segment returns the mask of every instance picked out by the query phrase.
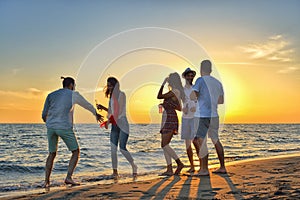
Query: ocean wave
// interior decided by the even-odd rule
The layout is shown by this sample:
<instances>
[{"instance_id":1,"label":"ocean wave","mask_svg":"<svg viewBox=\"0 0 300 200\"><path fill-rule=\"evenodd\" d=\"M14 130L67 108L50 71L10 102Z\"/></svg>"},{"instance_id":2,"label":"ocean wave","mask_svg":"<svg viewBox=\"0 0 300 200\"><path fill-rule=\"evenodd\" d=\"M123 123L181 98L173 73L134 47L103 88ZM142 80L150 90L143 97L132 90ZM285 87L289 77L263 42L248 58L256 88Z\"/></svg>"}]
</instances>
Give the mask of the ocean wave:
<instances>
[{"instance_id":1,"label":"ocean wave","mask_svg":"<svg viewBox=\"0 0 300 200\"><path fill-rule=\"evenodd\" d=\"M40 166L29 166L13 165L2 164L1 163L0 168L1 173L10 172L21 172L19 173L29 172L31 173L40 172L44 170L44 167Z\"/></svg>"},{"instance_id":2,"label":"ocean wave","mask_svg":"<svg viewBox=\"0 0 300 200\"><path fill-rule=\"evenodd\" d=\"M46 146L47 142L45 133L46 129L43 125L21 124L16 125L0 125L0 142L2 156L0 159L0 191L5 191L18 190L25 187L32 188L38 185L35 181L39 181L43 178L45 159L47 152ZM278 155L282 155L300 151L298 144L300 141L300 125L237 124L230 125L226 124L223 130L220 130L220 137L225 148L226 162ZM81 148L81 156L76 171L76 176L88 173L93 173L98 172L101 174L111 172L111 160L110 151L109 130L103 130L95 125L80 125L79 123L76 134ZM139 173L150 172L157 174L157 170L163 170L165 167L165 160L160 145L160 135L157 131L161 126L157 124L151 125L147 124L143 125L138 125L130 124L131 134L128 143L128 148L132 154L139 168ZM55 161L54 168L54 174L62 180L67 172L68 164L71 153L67 149L66 145L60 139L58 154ZM184 141L178 136L172 139L171 145L178 154L182 157L184 162L188 163ZM125 172L130 176L132 170L125 159L118 150L120 169ZM208 140L208 144L211 164L218 163L217 155L210 140ZM91 182L105 180L109 177L100 175L99 177L85 177L84 181ZM64 183L57 182L57 185Z\"/></svg>"},{"instance_id":3,"label":"ocean wave","mask_svg":"<svg viewBox=\"0 0 300 200\"><path fill-rule=\"evenodd\" d=\"M290 149L270 149L266 151L276 153L283 152L287 152L296 151L300 151L300 148L294 148Z\"/></svg>"},{"instance_id":4,"label":"ocean wave","mask_svg":"<svg viewBox=\"0 0 300 200\"><path fill-rule=\"evenodd\" d=\"M259 157L260 156L254 155L252 156L248 155L250 156L226 156L224 157L226 161L230 161L241 160L251 159Z\"/></svg>"}]
</instances>

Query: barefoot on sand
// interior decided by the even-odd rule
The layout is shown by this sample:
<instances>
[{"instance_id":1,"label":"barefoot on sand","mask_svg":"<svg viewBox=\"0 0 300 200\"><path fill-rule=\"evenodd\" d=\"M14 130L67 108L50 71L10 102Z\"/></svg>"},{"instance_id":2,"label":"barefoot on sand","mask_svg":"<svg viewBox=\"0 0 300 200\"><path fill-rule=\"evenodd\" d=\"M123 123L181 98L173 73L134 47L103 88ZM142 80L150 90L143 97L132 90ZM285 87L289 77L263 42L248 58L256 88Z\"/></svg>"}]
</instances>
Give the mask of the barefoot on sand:
<instances>
[{"instance_id":1,"label":"barefoot on sand","mask_svg":"<svg viewBox=\"0 0 300 200\"><path fill-rule=\"evenodd\" d=\"M177 168L174 174L175 175L179 175L181 171L184 167L184 165L185 164L182 163L178 164Z\"/></svg>"},{"instance_id":2,"label":"barefoot on sand","mask_svg":"<svg viewBox=\"0 0 300 200\"><path fill-rule=\"evenodd\" d=\"M198 170L200 171L196 174L194 175L197 176L209 176L209 171L207 170Z\"/></svg>"},{"instance_id":3,"label":"barefoot on sand","mask_svg":"<svg viewBox=\"0 0 300 200\"><path fill-rule=\"evenodd\" d=\"M190 169L185 172L190 173L194 173L195 171L195 170L192 166Z\"/></svg>"},{"instance_id":4,"label":"barefoot on sand","mask_svg":"<svg viewBox=\"0 0 300 200\"><path fill-rule=\"evenodd\" d=\"M81 184L77 182L76 182L71 179L65 179L64 183L67 185L75 186L79 186Z\"/></svg>"},{"instance_id":5,"label":"barefoot on sand","mask_svg":"<svg viewBox=\"0 0 300 200\"><path fill-rule=\"evenodd\" d=\"M137 178L137 169L138 169L137 165L134 164L133 169L133 180L135 181Z\"/></svg>"},{"instance_id":6,"label":"barefoot on sand","mask_svg":"<svg viewBox=\"0 0 300 200\"><path fill-rule=\"evenodd\" d=\"M50 186L50 182L49 181L45 181L40 187L45 188L49 188Z\"/></svg>"},{"instance_id":7,"label":"barefoot on sand","mask_svg":"<svg viewBox=\"0 0 300 200\"><path fill-rule=\"evenodd\" d=\"M225 168L220 168L216 170L211 173L220 174L226 174L227 172Z\"/></svg>"},{"instance_id":8,"label":"barefoot on sand","mask_svg":"<svg viewBox=\"0 0 300 200\"><path fill-rule=\"evenodd\" d=\"M58 199L68 199L72 200L83 199L118 199L122 200L129 199L218 199L222 200L233 199L300 199L300 164L300 155L294 156L274 158L241 162L227 166L228 173L226 175L218 174L210 174L210 176L196 177L196 174L189 176L181 176L180 178L173 176L167 178L161 177L151 180L143 180L142 176L140 181L128 183L112 184L105 185L97 183L80 187L60 187L47 192L38 190L35 192L24 193L24 192L9 194L6 196L1 196L0 199L6 200L10 200L14 199L23 200L41 199L45 200Z\"/></svg>"},{"instance_id":9,"label":"barefoot on sand","mask_svg":"<svg viewBox=\"0 0 300 200\"><path fill-rule=\"evenodd\" d=\"M174 175L173 171L168 171L164 172L158 175L161 176L173 176Z\"/></svg>"}]
</instances>

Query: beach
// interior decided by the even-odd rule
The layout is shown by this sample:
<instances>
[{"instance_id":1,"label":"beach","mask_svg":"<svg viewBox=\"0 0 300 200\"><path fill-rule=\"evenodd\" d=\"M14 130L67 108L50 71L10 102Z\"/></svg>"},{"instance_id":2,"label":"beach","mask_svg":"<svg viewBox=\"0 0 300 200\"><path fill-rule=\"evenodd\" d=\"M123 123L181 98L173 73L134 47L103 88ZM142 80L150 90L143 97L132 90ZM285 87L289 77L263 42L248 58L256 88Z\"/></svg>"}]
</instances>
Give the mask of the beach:
<instances>
[{"instance_id":1,"label":"beach","mask_svg":"<svg viewBox=\"0 0 300 200\"><path fill-rule=\"evenodd\" d=\"M17 199L21 200L38 199L300 199L300 154L285 156L237 162L227 166L228 174L216 174L210 173L210 176L202 177L193 176L184 173L184 169L182 175L169 177L160 177L149 180L139 180L135 182L123 183L117 183L105 185L99 184L71 187L66 186L36 193L30 193L21 195L16 193L12 196L8 196L1 199Z\"/></svg>"}]
</instances>

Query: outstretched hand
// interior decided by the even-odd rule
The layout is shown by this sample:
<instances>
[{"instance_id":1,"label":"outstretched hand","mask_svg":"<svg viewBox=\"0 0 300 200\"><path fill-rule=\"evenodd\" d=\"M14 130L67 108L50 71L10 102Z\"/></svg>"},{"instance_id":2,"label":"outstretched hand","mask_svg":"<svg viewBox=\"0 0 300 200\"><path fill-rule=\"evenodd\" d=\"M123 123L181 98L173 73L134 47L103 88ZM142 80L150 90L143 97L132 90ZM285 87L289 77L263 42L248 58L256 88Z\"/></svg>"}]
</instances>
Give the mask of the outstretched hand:
<instances>
[{"instance_id":1,"label":"outstretched hand","mask_svg":"<svg viewBox=\"0 0 300 200\"><path fill-rule=\"evenodd\" d=\"M97 121L101 123L102 122L104 121L104 117L101 115L97 113L96 116Z\"/></svg>"}]
</instances>

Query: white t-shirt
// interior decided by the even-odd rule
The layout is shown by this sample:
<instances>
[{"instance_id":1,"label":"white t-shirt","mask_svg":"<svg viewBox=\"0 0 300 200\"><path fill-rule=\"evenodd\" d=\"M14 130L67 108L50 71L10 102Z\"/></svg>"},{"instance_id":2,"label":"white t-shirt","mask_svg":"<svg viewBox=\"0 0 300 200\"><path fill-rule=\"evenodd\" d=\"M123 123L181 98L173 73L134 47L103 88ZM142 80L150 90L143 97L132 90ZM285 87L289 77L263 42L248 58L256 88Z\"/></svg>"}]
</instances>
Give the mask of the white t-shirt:
<instances>
[{"instance_id":1,"label":"white t-shirt","mask_svg":"<svg viewBox=\"0 0 300 200\"><path fill-rule=\"evenodd\" d=\"M122 117L126 117L126 96L124 92L120 91L120 93L118 99L119 102L118 102L120 105L120 99L123 98L123 107L119 107L118 119L120 119ZM110 98L109 107L110 112L112 112L109 114L113 114L114 112L114 103L115 103L113 98Z\"/></svg>"},{"instance_id":2,"label":"white t-shirt","mask_svg":"<svg viewBox=\"0 0 300 200\"><path fill-rule=\"evenodd\" d=\"M220 81L219 81L215 78L211 76L202 76L196 80L196 82L193 88L194 91L199 92L198 102L198 106L199 112L195 112L195 117L218 117L218 110L217 112L218 104L218 100L221 95L224 95L223 87Z\"/></svg>"},{"instance_id":3,"label":"white t-shirt","mask_svg":"<svg viewBox=\"0 0 300 200\"><path fill-rule=\"evenodd\" d=\"M192 86L190 87L189 88L186 84L184 88L185 96L185 104L184 102L183 108L186 108L188 105L188 111L186 115L183 111L182 118L190 119L194 117L194 113L196 112L192 112L191 109L196 109L197 105L197 101L192 101L190 98L190 96L193 90Z\"/></svg>"}]
</instances>

